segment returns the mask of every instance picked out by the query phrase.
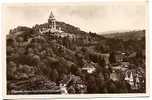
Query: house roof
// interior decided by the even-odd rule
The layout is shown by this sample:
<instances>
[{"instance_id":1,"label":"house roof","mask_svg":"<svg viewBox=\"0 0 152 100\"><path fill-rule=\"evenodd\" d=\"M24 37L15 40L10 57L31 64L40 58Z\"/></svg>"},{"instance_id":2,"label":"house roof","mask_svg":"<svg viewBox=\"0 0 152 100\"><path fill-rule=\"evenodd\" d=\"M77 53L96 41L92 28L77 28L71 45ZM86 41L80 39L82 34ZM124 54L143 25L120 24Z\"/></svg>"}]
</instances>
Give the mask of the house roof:
<instances>
[{"instance_id":1,"label":"house roof","mask_svg":"<svg viewBox=\"0 0 152 100\"><path fill-rule=\"evenodd\" d=\"M137 53L135 52L131 53L128 57L130 58L135 57Z\"/></svg>"}]
</instances>

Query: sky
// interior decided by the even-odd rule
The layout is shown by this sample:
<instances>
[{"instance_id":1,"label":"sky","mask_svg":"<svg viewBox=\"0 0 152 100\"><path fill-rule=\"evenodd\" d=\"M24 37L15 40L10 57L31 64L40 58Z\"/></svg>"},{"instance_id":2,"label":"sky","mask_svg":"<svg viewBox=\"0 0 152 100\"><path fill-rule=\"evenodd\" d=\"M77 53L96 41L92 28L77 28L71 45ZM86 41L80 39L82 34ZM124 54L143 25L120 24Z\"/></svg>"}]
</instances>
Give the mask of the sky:
<instances>
[{"instance_id":1,"label":"sky","mask_svg":"<svg viewBox=\"0 0 152 100\"><path fill-rule=\"evenodd\" d=\"M90 32L95 32L100 34L106 32L115 31L132 30L136 30L145 29L147 26L146 20L147 18L147 3L145 2L99 2L97 3L74 3L76 4L68 3L64 4L60 3L56 4L32 4L28 3L26 4L7 4L3 5L2 11L3 13L2 19L4 31L8 34L9 30L14 28L18 26L27 26L31 27L35 25L35 24L39 24L46 23L48 19L50 12L52 11L56 19L56 20L65 22L66 23L73 25L87 32L92 31Z\"/></svg>"}]
</instances>

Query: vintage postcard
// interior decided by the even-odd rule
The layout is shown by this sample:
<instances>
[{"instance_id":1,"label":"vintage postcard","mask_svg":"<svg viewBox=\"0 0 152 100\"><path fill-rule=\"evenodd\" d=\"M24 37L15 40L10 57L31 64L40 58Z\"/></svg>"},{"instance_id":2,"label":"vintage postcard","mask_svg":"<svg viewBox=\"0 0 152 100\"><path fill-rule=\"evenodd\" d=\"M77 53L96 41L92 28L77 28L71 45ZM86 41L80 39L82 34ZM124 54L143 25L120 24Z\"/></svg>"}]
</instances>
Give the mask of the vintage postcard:
<instances>
[{"instance_id":1,"label":"vintage postcard","mask_svg":"<svg viewBox=\"0 0 152 100\"><path fill-rule=\"evenodd\" d=\"M8 99L17 98L73 98L106 97L122 97L145 96L149 96L149 79L148 72L149 74L148 57L148 49L147 45L148 41L148 1L133 1L126 1L122 2L118 1L101 2L57 3L30 3L2 4L2 27L3 31L2 38L3 53L2 57L3 61L3 97Z\"/></svg>"}]
</instances>

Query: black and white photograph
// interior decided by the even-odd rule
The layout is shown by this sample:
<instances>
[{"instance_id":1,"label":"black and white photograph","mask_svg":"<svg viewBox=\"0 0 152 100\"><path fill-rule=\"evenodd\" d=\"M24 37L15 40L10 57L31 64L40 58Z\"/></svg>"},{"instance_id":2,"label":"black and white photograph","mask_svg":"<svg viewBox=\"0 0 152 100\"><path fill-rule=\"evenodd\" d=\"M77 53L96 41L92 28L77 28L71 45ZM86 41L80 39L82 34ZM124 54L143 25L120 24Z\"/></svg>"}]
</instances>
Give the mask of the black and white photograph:
<instances>
[{"instance_id":1,"label":"black and white photograph","mask_svg":"<svg viewBox=\"0 0 152 100\"><path fill-rule=\"evenodd\" d=\"M2 11L3 25L3 29L5 37L5 44L6 48L5 52L6 58L5 57L6 66L3 66L5 70L5 89L6 95L58 95L64 94L68 95L75 94L110 94L145 94L148 92L147 87L147 70L148 66L147 61L147 49L146 45L148 33L147 18L147 1L140 2L136 1L129 2L112 1L114 2L82 3L42 3L35 3L3 4Z\"/></svg>"}]
</instances>

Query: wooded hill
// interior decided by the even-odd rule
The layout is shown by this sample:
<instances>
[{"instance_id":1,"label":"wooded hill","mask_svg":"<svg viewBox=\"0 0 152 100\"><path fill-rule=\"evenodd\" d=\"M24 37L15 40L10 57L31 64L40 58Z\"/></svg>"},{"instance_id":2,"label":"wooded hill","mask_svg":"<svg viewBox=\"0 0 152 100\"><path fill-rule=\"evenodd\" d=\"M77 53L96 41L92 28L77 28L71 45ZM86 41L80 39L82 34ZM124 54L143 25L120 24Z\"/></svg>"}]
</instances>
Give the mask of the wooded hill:
<instances>
[{"instance_id":1,"label":"wooded hill","mask_svg":"<svg viewBox=\"0 0 152 100\"><path fill-rule=\"evenodd\" d=\"M108 79L110 75L111 71L110 67L106 68L105 66L115 62L115 52L120 51L121 53L125 52L129 54L137 51L138 56L135 56L132 63L136 65L143 63L144 55L142 55L142 51L145 50L145 40L144 36L139 40L135 38L139 37L137 33L143 34L145 31L132 32L128 32L124 34L116 35L112 35L113 38L107 37L90 32L89 33L85 32L78 28L72 25L61 22L57 22L57 26L58 24L64 32L71 34L77 35L81 38L74 38L72 39L68 37L56 37L54 36L50 37L51 32L47 34L41 34L33 28L24 27L20 26L10 31L10 32L7 36L7 80L8 94L14 94L10 91L15 90L32 90L30 89L37 90L45 89L48 90L54 90L59 89L59 83L65 83L69 80L72 74L72 82L66 87L69 89L69 93L126 93L131 92L124 80L121 80L117 82L112 82L114 81ZM82 67L87 66L92 65L96 70L92 75L82 71ZM124 41L125 37L129 38L128 39ZM83 88L80 87L82 84ZM119 36L120 38L116 38Z\"/></svg>"},{"instance_id":2,"label":"wooded hill","mask_svg":"<svg viewBox=\"0 0 152 100\"><path fill-rule=\"evenodd\" d=\"M134 31L120 32L108 33L104 34L104 32L102 36L107 37L105 38L110 38L121 39L125 41L130 40L136 40L134 39L139 40L141 40L139 39L145 38L145 32L147 31L143 30L136 30L138 31Z\"/></svg>"}]
</instances>

